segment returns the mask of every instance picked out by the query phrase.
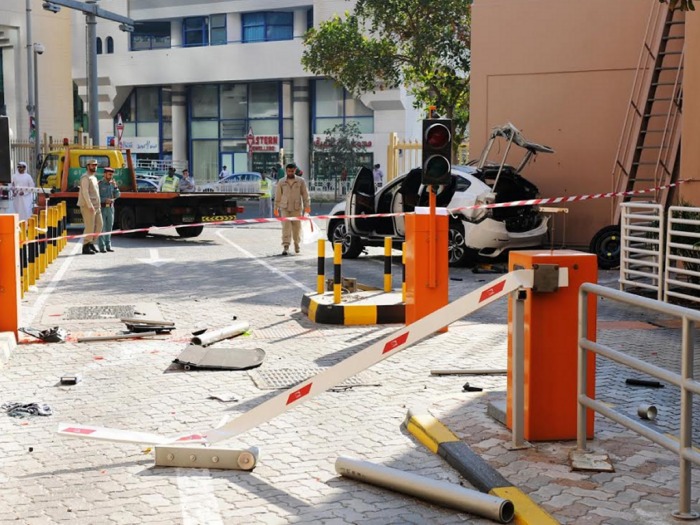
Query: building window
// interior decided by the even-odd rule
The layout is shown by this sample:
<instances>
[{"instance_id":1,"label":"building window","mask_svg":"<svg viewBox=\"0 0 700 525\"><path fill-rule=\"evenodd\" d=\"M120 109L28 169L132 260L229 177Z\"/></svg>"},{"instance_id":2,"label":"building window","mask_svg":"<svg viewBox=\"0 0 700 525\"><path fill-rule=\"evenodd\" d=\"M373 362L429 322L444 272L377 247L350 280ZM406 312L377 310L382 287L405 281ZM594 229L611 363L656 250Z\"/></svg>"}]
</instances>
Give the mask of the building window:
<instances>
[{"instance_id":1,"label":"building window","mask_svg":"<svg viewBox=\"0 0 700 525\"><path fill-rule=\"evenodd\" d=\"M223 45L227 43L226 14L210 15L210 39L211 45Z\"/></svg>"},{"instance_id":2,"label":"building window","mask_svg":"<svg viewBox=\"0 0 700 525\"><path fill-rule=\"evenodd\" d=\"M106 53L109 54L113 54L114 52L114 43L113 38L110 36L106 38L106 46L107 48Z\"/></svg>"},{"instance_id":3,"label":"building window","mask_svg":"<svg viewBox=\"0 0 700 525\"><path fill-rule=\"evenodd\" d=\"M314 87L314 106L313 133L321 134L339 124L344 124L350 121L356 121L359 126L361 133L374 133L373 111L365 106L359 99L355 99L349 92L331 80L315 80Z\"/></svg>"},{"instance_id":4,"label":"building window","mask_svg":"<svg viewBox=\"0 0 700 525\"><path fill-rule=\"evenodd\" d=\"M0 47L0 115L6 115L6 111L4 95L4 85L3 62L3 51Z\"/></svg>"},{"instance_id":5,"label":"building window","mask_svg":"<svg viewBox=\"0 0 700 525\"><path fill-rule=\"evenodd\" d=\"M313 7L307 10L307 30L313 28L314 24L314 18L313 13L314 15Z\"/></svg>"},{"instance_id":6,"label":"building window","mask_svg":"<svg viewBox=\"0 0 700 525\"><path fill-rule=\"evenodd\" d=\"M192 17L183 19L183 47L207 46L209 42L209 21L208 17Z\"/></svg>"},{"instance_id":7,"label":"building window","mask_svg":"<svg viewBox=\"0 0 700 525\"><path fill-rule=\"evenodd\" d=\"M98 37L96 40L96 52L98 55L102 54L103 50L103 48L102 39Z\"/></svg>"},{"instance_id":8,"label":"building window","mask_svg":"<svg viewBox=\"0 0 700 525\"><path fill-rule=\"evenodd\" d=\"M269 41L289 40L293 39L293 12L257 12L255 13L246 13L242 15L242 41L245 43Z\"/></svg>"},{"instance_id":9,"label":"building window","mask_svg":"<svg viewBox=\"0 0 700 525\"><path fill-rule=\"evenodd\" d=\"M131 51L171 48L171 26L170 22L144 22L144 23L135 23L134 30L131 34Z\"/></svg>"}]
</instances>

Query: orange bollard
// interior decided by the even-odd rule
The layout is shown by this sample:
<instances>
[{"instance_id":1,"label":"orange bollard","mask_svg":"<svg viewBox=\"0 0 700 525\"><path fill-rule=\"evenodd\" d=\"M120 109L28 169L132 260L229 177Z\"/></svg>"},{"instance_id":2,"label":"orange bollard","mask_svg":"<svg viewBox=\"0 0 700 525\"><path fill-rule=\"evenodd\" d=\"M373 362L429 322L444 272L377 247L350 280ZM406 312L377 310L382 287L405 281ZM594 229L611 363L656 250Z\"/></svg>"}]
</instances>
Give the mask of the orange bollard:
<instances>
[{"instance_id":1,"label":"orange bollard","mask_svg":"<svg viewBox=\"0 0 700 525\"><path fill-rule=\"evenodd\" d=\"M524 406L523 437L530 441L541 441L577 439L577 377L578 355L578 293L580 285L586 282L597 282L597 259L595 255L571 250L526 250L511 253L509 259L509 272L518 269L532 269L540 265L553 265L569 269L569 285L552 292L539 292L534 288L526 291L524 306ZM512 297L509 301L508 381L507 404L507 426L512 429L513 373L514 369L512 339L513 324ZM589 380L587 387L590 398L595 398L595 356L591 351L588 362ZM587 328L588 338L595 341L596 329L595 322L596 303L594 297L589 304L589 324ZM589 438L593 438L594 424L594 411L588 411L587 432Z\"/></svg>"},{"instance_id":2,"label":"orange bollard","mask_svg":"<svg viewBox=\"0 0 700 525\"><path fill-rule=\"evenodd\" d=\"M0 215L0 331L12 331L17 339L20 319L20 265L19 220L16 214Z\"/></svg>"},{"instance_id":3,"label":"orange bollard","mask_svg":"<svg viewBox=\"0 0 700 525\"><path fill-rule=\"evenodd\" d=\"M431 215L421 213L407 214L405 219L406 229L405 255L406 259L406 301L405 312L406 324L412 323L448 304L449 281L448 262L448 217L444 208L438 208L435 217L435 231L436 237L434 244L435 283L431 283L430 268L432 264L430 250ZM448 327L443 327L440 331L446 332Z\"/></svg>"}]
</instances>

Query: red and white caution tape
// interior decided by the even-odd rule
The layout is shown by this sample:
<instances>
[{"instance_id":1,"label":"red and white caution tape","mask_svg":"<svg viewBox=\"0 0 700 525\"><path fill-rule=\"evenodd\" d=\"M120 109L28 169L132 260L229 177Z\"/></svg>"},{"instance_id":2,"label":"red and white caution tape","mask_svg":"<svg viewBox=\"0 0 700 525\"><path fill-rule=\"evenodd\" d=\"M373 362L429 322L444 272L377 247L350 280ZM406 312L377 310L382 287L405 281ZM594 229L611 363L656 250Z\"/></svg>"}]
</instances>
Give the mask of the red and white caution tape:
<instances>
[{"instance_id":1,"label":"red and white caution tape","mask_svg":"<svg viewBox=\"0 0 700 525\"><path fill-rule=\"evenodd\" d=\"M240 225L323 219L372 218L381 218L403 216L410 214L405 212L386 213L355 215L322 215L291 217L239 219L224 221L216 221L152 227L126 230L114 230L110 232L103 232L98 235L119 235L175 228L207 226ZM465 210L503 208L510 207L568 203L589 200L658 192L677 186L686 182L691 182L695 180L682 180L675 183L641 190L580 195L575 196L533 199L487 204L479 204L465 207L449 208L448 212L452 214ZM38 239L28 241L24 244L48 242L60 239L79 239L93 235L76 234L55 238Z\"/></svg>"}]
</instances>

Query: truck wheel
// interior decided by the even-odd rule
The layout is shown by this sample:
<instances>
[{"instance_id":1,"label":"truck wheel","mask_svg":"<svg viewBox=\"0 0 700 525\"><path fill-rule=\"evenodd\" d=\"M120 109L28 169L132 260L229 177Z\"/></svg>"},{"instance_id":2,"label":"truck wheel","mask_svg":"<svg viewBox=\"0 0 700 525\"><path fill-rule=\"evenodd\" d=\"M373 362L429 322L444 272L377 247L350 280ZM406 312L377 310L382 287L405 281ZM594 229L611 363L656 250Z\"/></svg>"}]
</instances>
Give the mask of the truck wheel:
<instances>
[{"instance_id":1,"label":"truck wheel","mask_svg":"<svg viewBox=\"0 0 700 525\"><path fill-rule=\"evenodd\" d=\"M135 213L134 208L128 207L121 210L119 214L119 219L118 221L120 229L125 230L131 230L137 228L135 217ZM147 235L147 231L142 232L136 232L125 234L125 236L132 237L144 237Z\"/></svg>"},{"instance_id":2,"label":"truck wheel","mask_svg":"<svg viewBox=\"0 0 700 525\"><path fill-rule=\"evenodd\" d=\"M200 225L191 227L184 226L176 227L176 230L179 236L183 238L193 238L198 236L202 233L204 226Z\"/></svg>"},{"instance_id":3,"label":"truck wheel","mask_svg":"<svg viewBox=\"0 0 700 525\"><path fill-rule=\"evenodd\" d=\"M330 222L328 229L328 240L332 243L342 243L341 253L343 258L350 259L355 259L362 253L363 247L361 240L357 237L350 235L347 230L346 225L344 220L334 220Z\"/></svg>"},{"instance_id":4,"label":"truck wheel","mask_svg":"<svg viewBox=\"0 0 700 525\"><path fill-rule=\"evenodd\" d=\"M451 221L449 225L448 236L448 264L452 267L466 266L475 262L477 255L477 251L466 246L465 233L463 224L459 221Z\"/></svg>"},{"instance_id":5,"label":"truck wheel","mask_svg":"<svg viewBox=\"0 0 700 525\"><path fill-rule=\"evenodd\" d=\"M609 225L598 231L594 236L589 247L589 251L597 256L598 267L602 269L611 269L620 266L621 234L619 225Z\"/></svg>"}]
</instances>

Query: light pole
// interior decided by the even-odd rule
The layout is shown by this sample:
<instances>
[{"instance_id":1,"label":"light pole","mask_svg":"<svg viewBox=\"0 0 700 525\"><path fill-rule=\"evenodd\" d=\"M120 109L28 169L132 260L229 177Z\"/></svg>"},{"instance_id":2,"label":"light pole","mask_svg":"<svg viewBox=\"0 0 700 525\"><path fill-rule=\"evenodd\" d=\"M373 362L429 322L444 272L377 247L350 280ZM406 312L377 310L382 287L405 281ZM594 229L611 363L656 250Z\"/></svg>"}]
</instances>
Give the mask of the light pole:
<instances>
[{"instance_id":1,"label":"light pole","mask_svg":"<svg viewBox=\"0 0 700 525\"><path fill-rule=\"evenodd\" d=\"M33 43L33 69L34 91L34 108L35 130L35 146L34 164L33 168L36 170L40 165L41 160L41 135L40 128L39 105L39 95L38 56L44 53L45 49L43 45L39 43Z\"/></svg>"},{"instance_id":2,"label":"light pole","mask_svg":"<svg viewBox=\"0 0 700 525\"><path fill-rule=\"evenodd\" d=\"M29 119L30 130L29 137L31 134L31 120L34 113L34 90L32 71L34 70L33 63L32 27L31 8L31 0L26 0L26 43L27 65L27 87L28 89L27 108Z\"/></svg>"}]
</instances>

